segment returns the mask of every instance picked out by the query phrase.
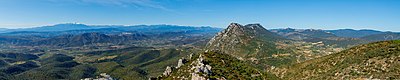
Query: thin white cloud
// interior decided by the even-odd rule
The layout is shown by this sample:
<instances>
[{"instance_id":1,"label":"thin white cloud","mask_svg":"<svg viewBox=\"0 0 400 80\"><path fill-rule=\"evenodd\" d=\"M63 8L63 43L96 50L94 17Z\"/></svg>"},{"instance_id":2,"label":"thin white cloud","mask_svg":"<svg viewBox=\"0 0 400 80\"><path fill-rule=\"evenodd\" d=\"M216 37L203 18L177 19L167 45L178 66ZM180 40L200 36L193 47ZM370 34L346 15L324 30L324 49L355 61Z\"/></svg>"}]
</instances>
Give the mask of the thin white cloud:
<instances>
[{"instance_id":1,"label":"thin white cloud","mask_svg":"<svg viewBox=\"0 0 400 80\"><path fill-rule=\"evenodd\" d=\"M92 4L106 5L125 7L138 7L136 8L146 7L158 9L166 11L174 11L165 7L159 3L155 1L151 0L49 0L47 1L56 2L71 2L81 4L91 3Z\"/></svg>"}]
</instances>

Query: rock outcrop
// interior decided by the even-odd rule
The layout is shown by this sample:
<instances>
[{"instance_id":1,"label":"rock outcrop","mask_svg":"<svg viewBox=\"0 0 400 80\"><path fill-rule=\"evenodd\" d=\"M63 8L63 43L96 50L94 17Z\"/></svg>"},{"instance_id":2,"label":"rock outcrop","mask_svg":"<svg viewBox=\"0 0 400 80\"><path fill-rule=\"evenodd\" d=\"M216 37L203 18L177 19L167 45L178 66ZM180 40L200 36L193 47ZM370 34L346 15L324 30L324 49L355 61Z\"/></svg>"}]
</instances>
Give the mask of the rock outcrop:
<instances>
[{"instance_id":1,"label":"rock outcrop","mask_svg":"<svg viewBox=\"0 0 400 80\"><path fill-rule=\"evenodd\" d=\"M187 60L184 58L182 58L178 60L178 64L177 64L176 68L178 68L184 65L185 62L186 64Z\"/></svg>"},{"instance_id":2,"label":"rock outcrop","mask_svg":"<svg viewBox=\"0 0 400 80\"><path fill-rule=\"evenodd\" d=\"M169 76L171 73L173 69L169 66L167 66L166 69L163 74L165 76Z\"/></svg>"},{"instance_id":3,"label":"rock outcrop","mask_svg":"<svg viewBox=\"0 0 400 80\"><path fill-rule=\"evenodd\" d=\"M184 65L177 69L172 71L172 73L168 76L161 76L157 78L153 78L155 79L180 80L223 80L242 79L240 80L247 79L263 79L264 75L254 68L240 60L237 59L229 55L215 52L203 52L205 53L201 53L194 57L196 59L190 59L192 60L187 62L190 62L185 64Z\"/></svg>"},{"instance_id":4,"label":"rock outcrop","mask_svg":"<svg viewBox=\"0 0 400 80\"><path fill-rule=\"evenodd\" d=\"M114 80L114 78L113 78L109 75L105 73L101 73L99 77L98 75L97 78L90 78L80 79L83 80Z\"/></svg>"},{"instance_id":5,"label":"rock outcrop","mask_svg":"<svg viewBox=\"0 0 400 80\"><path fill-rule=\"evenodd\" d=\"M206 80L206 77L204 76L207 76L211 74L212 73L211 68L213 68L209 65L204 63L204 59L202 55L200 54L199 58L192 62L191 65L194 65L191 68L192 71L195 71L191 73L192 78L190 79L195 80ZM203 75L200 75L201 74Z\"/></svg>"}]
</instances>

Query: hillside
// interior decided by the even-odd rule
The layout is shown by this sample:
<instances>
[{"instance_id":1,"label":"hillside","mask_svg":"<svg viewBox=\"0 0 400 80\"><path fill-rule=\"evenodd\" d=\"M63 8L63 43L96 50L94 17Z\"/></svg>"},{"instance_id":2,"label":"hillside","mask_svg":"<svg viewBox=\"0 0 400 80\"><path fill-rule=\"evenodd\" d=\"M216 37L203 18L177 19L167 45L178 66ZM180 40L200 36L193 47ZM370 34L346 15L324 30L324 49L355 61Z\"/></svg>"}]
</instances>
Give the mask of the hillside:
<instances>
[{"instance_id":1,"label":"hillside","mask_svg":"<svg viewBox=\"0 0 400 80\"><path fill-rule=\"evenodd\" d=\"M284 69L280 72L284 74L280 76L285 79L294 80L302 79L307 80L311 79L315 80L326 79L399 79L400 69L400 40L396 40L392 41L386 41L378 42L362 45L357 46L346 50L339 53L334 54L311 60L300 63L293 66L290 66L288 70Z\"/></svg>"},{"instance_id":2,"label":"hillside","mask_svg":"<svg viewBox=\"0 0 400 80\"><path fill-rule=\"evenodd\" d=\"M142 80L154 76L162 74L164 69L159 67L165 67L175 65L179 58L189 54L193 49L188 50L172 49L158 49L150 47L131 47L127 48L114 50L101 51L85 52L79 52L64 54L54 54L48 53L40 56L31 54L15 53L0 53L0 80L35 80L52 79L50 80L59 79L73 79L94 78L98 75L103 73L107 73L115 79L120 79L129 80L138 79Z\"/></svg>"},{"instance_id":3,"label":"hillside","mask_svg":"<svg viewBox=\"0 0 400 80\"><path fill-rule=\"evenodd\" d=\"M18 44L30 42L31 40L23 38L11 36L0 36L0 44Z\"/></svg>"},{"instance_id":4,"label":"hillside","mask_svg":"<svg viewBox=\"0 0 400 80\"><path fill-rule=\"evenodd\" d=\"M248 79L268 79L266 78L273 79L277 79L277 77L273 75L269 75L249 65L242 61L230 56L230 55L218 53L216 52L205 52L195 55L192 56L194 57L191 57L180 59L180 61L176 67L167 67L167 68L163 75L152 79L167 80L187 79L196 80L205 80L209 79L213 80L218 79L218 80L223 79L221 80L227 79L225 80L239 79L243 80Z\"/></svg>"}]
</instances>

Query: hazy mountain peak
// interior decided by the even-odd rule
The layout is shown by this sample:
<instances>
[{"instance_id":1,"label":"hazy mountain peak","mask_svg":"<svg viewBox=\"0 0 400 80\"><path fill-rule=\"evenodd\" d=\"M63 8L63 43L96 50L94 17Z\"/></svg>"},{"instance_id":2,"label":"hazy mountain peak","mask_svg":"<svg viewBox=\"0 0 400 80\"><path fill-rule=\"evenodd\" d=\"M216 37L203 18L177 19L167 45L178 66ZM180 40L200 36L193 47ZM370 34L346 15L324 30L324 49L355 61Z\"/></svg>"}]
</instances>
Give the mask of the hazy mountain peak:
<instances>
[{"instance_id":1,"label":"hazy mountain peak","mask_svg":"<svg viewBox=\"0 0 400 80\"><path fill-rule=\"evenodd\" d=\"M61 24L57 24L53 25L53 27L58 26L63 26L67 27L72 26L86 26L88 25L77 23L63 23Z\"/></svg>"}]
</instances>

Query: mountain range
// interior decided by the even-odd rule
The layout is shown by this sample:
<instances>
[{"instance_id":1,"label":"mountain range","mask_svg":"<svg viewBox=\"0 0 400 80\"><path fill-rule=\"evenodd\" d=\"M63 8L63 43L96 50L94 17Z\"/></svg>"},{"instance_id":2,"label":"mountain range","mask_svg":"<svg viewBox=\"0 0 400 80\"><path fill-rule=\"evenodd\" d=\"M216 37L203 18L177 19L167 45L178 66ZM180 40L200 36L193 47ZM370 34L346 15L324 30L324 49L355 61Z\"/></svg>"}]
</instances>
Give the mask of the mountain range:
<instances>
[{"instance_id":1,"label":"mountain range","mask_svg":"<svg viewBox=\"0 0 400 80\"><path fill-rule=\"evenodd\" d=\"M178 31L195 30L205 30L202 28L208 28L208 30L213 30L213 28L209 27L197 27L187 26L169 25L137 25L133 26L119 25L88 25L76 23L67 23L63 24L58 24L54 25L37 27L29 28L11 29L0 29L1 30L5 31L0 33L15 32L48 32L67 31L80 30L80 31L84 30L88 30L105 29L103 28L110 29L114 29L126 31L144 31L142 32L151 31L149 32L158 31L167 31L174 30Z\"/></svg>"},{"instance_id":2,"label":"mountain range","mask_svg":"<svg viewBox=\"0 0 400 80\"><path fill-rule=\"evenodd\" d=\"M358 38L370 35L377 34L381 34L385 32L375 30L371 30L365 29L360 30L346 29L339 29L337 30L324 30L326 31L341 37L356 38ZM351 34L353 35L350 35Z\"/></svg>"},{"instance_id":3,"label":"mountain range","mask_svg":"<svg viewBox=\"0 0 400 80\"><path fill-rule=\"evenodd\" d=\"M207 27L199 27L168 25L140 25L132 26L110 25L87 25L81 24L69 23L49 26L21 29L4 29L0 34L0 79L4 80L27 79L35 79L39 80L48 79L115 79L134 80L155 79L167 80L186 79L202 80L213 79L221 80L242 79L270 79L274 80L323 79L399 79L399 63L398 54L400 50L399 45L400 34L395 32L387 32L371 30L356 30L348 29L330 30L308 29L294 29L290 28L282 29L267 29L259 24L252 24L242 25L238 23L232 23L228 25L226 29Z\"/></svg>"}]
</instances>

